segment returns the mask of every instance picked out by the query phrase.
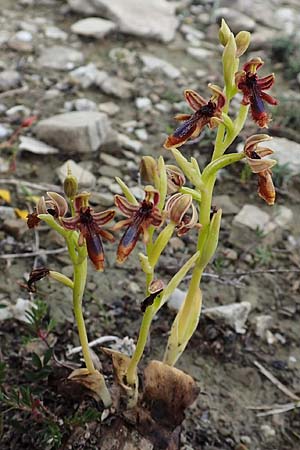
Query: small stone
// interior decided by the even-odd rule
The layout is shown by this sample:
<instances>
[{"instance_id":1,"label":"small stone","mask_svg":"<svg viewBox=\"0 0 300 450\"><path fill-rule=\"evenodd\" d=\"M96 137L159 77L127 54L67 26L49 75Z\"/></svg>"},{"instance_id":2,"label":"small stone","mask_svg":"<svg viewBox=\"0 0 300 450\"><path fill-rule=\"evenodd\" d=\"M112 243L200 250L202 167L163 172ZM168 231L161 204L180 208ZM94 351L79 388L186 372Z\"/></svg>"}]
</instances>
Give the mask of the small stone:
<instances>
[{"instance_id":1,"label":"small stone","mask_svg":"<svg viewBox=\"0 0 300 450\"><path fill-rule=\"evenodd\" d=\"M58 149L48 145L43 142L28 136L20 136L20 140L19 149L28 151L32 153L42 155L55 154L60 153Z\"/></svg>"},{"instance_id":2,"label":"small stone","mask_svg":"<svg viewBox=\"0 0 300 450\"><path fill-rule=\"evenodd\" d=\"M42 67L61 71L68 71L73 69L83 63L84 58L83 54L79 51L69 47L56 45L58 46L48 47L44 48L38 60L38 64Z\"/></svg>"},{"instance_id":3,"label":"small stone","mask_svg":"<svg viewBox=\"0 0 300 450\"><path fill-rule=\"evenodd\" d=\"M120 110L120 108L116 103L112 102L107 102L99 104L99 111L103 112L109 115L109 116L113 116L117 114Z\"/></svg>"},{"instance_id":4,"label":"small stone","mask_svg":"<svg viewBox=\"0 0 300 450\"><path fill-rule=\"evenodd\" d=\"M152 109L152 104L151 100L147 97L139 97L135 99L135 104L137 108L138 109L144 111L148 111Z\"/></svg>"},{"instance_id":5,"label":"small stone","mask_svg":"<svg viewBox=\"0 0 300 450\"><path fill-rule=\"evenodd\" d=\"M148 134L146 130L144 129L136 129L135 132L136 135L139 140L143 141L147 141L148 139Z\"/></svg>"},{"instance_id":6,"label":"small stone","mask_svg":"<svg viewBox=\"0 0 300 450\"><path fill-rule=\"evenodd\" d=\"M169 242L172 249L175 251L183 250L185 248L185 244L182 240L176 236L174 237L172 237Z\"/></svg>"},{"instance_id":7,"label":"small stone","mask_svg":"<svg viewBox=\"0 0 300 450\"><path fill-rule=\"evenodd\" d=\"M3 159L5 158L0 157L0 173L5 173L9 171L10 165L8 159ZM0 216L1 218L1 214Z\"/></svg>"},{"instance_id":8,"label":"small stone","mask_svg":"<svg viewBox=\"0 0 300 450\"><path fill-rule=\"evenodd\" d=\"M266 339L266 333L272 325L273 323L273 319L271 315L260 315L262 316L257 316L255 319L255 335L263 339Z\"/></svg>"},{"instance_id":9,"label":"small stone","mask_svg":"<svg viewBox=\"0 0 300 450\"><path fill-rule=\"evenodd\" d=\"M28 231L28 228L26 223L27 222L20 219L14 219L7 219L3 222L2 227L3 230L8 234L12 236L17 240L20 240L23 235Z\"/></svg>"},{"instance_id":10,"label":"small stone","mask_svg":"<svg viewBox=\"0 0 300 450\"><path fill-rule=\"evenodd\" d=\"M229 248L225 248L222 252L225 258L232 261L236 261L238 259L238 255L236 251L233 249Z\"/></svg>"},{"instance_id":11,"label":"small stone","mask_svg":"<svg viewBox=\"0 0 300 450\"><path fill-rule=\"evenodd\" d=\"M213 52L204 48L193 47L189 47L186 52L197 60L202 62L213 57Z\"/></svg>"},{"instance_id":12,"label":"small stone","mask_svg":"<svg viewBox=\"0 0 300 450\"><path fill-rule=\"evenodd\" d=\"M90 62L90 64L83 66L81 66L73 70L69 73L70 80L75 83L80 85L83 89L86 89L95 84L96 80L102 77L103 79L106 77L106 73L98 70L94 64Z\"/></svg>"},{"instance_id":13,"label":"small stone","mask_svg":"<svg viewBox=\"0 0 300 450\"><path fill-rule=\"evenodd\" d=\"M225 215L237 214L239 212L239 208L235 205L231 196L224 194L222 195L214 196L213 199L212 204L218 208L218 209L221 208L222 210L222 214Z\"/></svg>"},{"instance_id":14,"label":"small stone","mask_svg":"<svg viewBox=\"0 0 300 450\"><path fill-rule=\"evenodd\" d=\"M139 154L142 148L142 143L136 140L131 139L127 136L123 134L119 133L118 136L118 141L121 146L129 150L131 150Z\"/></svg>"},{"instance_id":15,"label":"small stone","mask_svg":"<svg viewBox=\"0 0 300 450\"><path fill-rule=\"evenodd\" d=\"M126 48L122 47L113 47L109 52L109 57L111 60L120 64L134 65L136 62L136 53Z\"/></svg>"},{"instance_id":16,"label":"small stone","mask_svg":"<svg viewBox=\"0 0 300 450\"><path fill-rule=\"evenodd\" d=\"M267 440L276 436L276 432L274 428L267 424L263 424L265 425L261 425L260 429L263 434L264 438Z\"/></svg>"},{"instance_id":17,"label":"small stone","mask_svg":"<svg viewBox=\"0 0 300 450\"><path fill-rule=\"evenodd\" d=\"M269 345L272 345L276 343L276 338L273 333L269 330L266 330L265 334L266 340Z\"/></svg>"},{"instance_id":18,"label":"small stone","mask_svg":"<svg viewBox=\"0 0 300 450\"><path fill-rule=\"evenodd\" d=\"M0 309L0 321L10 319L14 319L18 320L22 322L28 323L29 321L27 312L35 306L35 304L29 300L21 299L23 298L19 298L16 300L16 304L12 305L7 305L7 307L3 308Z\"/></svg>"},{"instance_id":19,"label":"small stone","mask_svg":"<svg viewBox=\"0 0 300 450\"><path fill-rule=\"evenodd\" d=\"M38 137L49 144L71 153L79 152L86 153L97 150L101 145L105 143L111 130L110 123L106 114L98 112L87 111L83 112L71 112L54 116L43 120L38 123L35 130Z\"/></svg>"},{"instance_id":20,"label":"small stone","mask_svg":"<svg viewBox=\"0 0 300 450\"><path fill-rule=\"evenodd\" d=\"M122 167L124 166L124 162L122 159L114 157L114 156L102 152L100 156L100 159L106 164L113 167Z\"/></svg>"},{"instance_id":21,"label":"small stone","mask_svg":"<svg viewBox=\"0 0 300 450\"><path fill-rule=\"evenodd\" d=\"M100 205L104 207L110 207L114 205L114 196L110 193L97 192L93 192L91 195L90 199L91 203L99 204Z\"/></svg>"},{"instance_id":22,"label":"small stone","mask_svg":"<svg viewBox=\"0 0 300 450\"><path fill-rule=\"evenodd\" d=\"M74 100L73 105L75 110L78 111L97 111L98 109L97 104L93 101L89 99L85 98L82 98Z\"/></svg>"},{"instance_id":23,"label":"small stone","mask_svg":"<svg viewBox=\"0 0 300 450\"><path fill-rule=\"evenodd\" d=\"M20 121L26 118L31 115L31 110L25 106L23 105L16 105L10 108L6 111L6 115L12 119L17 121L18 120Z\"/></svg>"},{"instance_id":24,"label":"small stone","mask_svg":"<svg viewBox=\"0 0 300 450\"><path fill-rule=\"evenodd\" d=\"M240 303L234 303L210 308L206 308L203 312L204 316L209 318L214 321L222 321L234 329L236 333L240 334L244 334L246 330L245 330L244 326L247 320L249 313L251 309L251 304L245 301Z\"/></svg>"},{"instance_id":25,"label":"small stone","mask_svg":"<svg viewBox=\"0 0 300 450\"><path fill-rule=\"evenodd\" d=\"M97 38L98 39L102 38L111 32L116 29L116 25L114 22L96 17L88 17L90 18L83 19L78 21L71 26L71 31L79 35Z\"/></svg>"},{"instance_id":26,"label":"small stone","mask_svg":"<svg viewBox=\"0 0 300 450\"><path fill-rule=\"evenodd\" d=\"M104 176L109 177L112 179L114 179L116 177L122 177L122 173L120 169L115 167L113 167L106 165L102 165L100 169L101 175Z\"/></svg>"},{"instance_id":27,"label":"small stone","mask_svg":"<svg viewBox=\"0 0 300 450\"><path fill-rule=\"evenodd\" d=\"M282 238L282 233L283 229L288 229L292 223L293 215L292 211L286 207L281 205L272 210L272 215L253 205L246 204L234 218L232 224L231 232L229 240L235 245L241 248L248 245L249 241L254 242L258 239L259 236L264 238L264 242L271 244Z\"/></svg>"},{"instance_id":28,"label":"small stone","mask_svg":"<svg viewBox=\"0 0 300 450\"><path fill-rule=\"evenodd\" d=\"M144 65L143 72L146 73L161 73L165 75L167 77L171 79L175 79L180 78L181 74L180 70L168 62L164 60L148 54L143 54L139 56L141 60Z\"/></svg>"},{"instance_id":29,"label":"small stone","mask_svg":"<svg viewBox=\"0 0 300 450\"><path fill-rule=\"evenodd\" d=\"M1 206L0 204L0 219L3 220L11 219L15 219L16 217L15 213L14 208L7 206ZM0 165L1 167L1 163L0 161Z\"/></svg>"},{"instance_id":30,"label":"small stone","mask_svg":"<svg viewBox=\"0 0 300 450\"><path fill-rule=\"evenodd\" d=\"M8 138L12 133L12 129L6 126L7 125L0 124L0 139L4 139L3 140Z\"/></svg>"},{"instance_id":31,"label":"small stone","mask_svg":"<svg viewBox=\"0 0 300 450\"><path fill-rule=\"evenodd\" d=\"M21 78L20 73L14 70L5 70L1 72L0 73L0 90L1 92L17 88L21 85Z\"/></svg>"},{"instance_id":32,"label":"small stone","mask_svg":"<svg viewBox=\"0 0 300 450\"><path fill-rule=\"evenodd\" d=\"M32 39L32 35L29 31L25 31L23 30L18 32L13 36L9 39L8 44L9 48L13 50L22 52L27 53L29 53L33 51Z\"/></svg>"},{"instance_id":33,"label":"small stone","mask_svg":"<svg viewBox=\"0 0 300 450\"><path fill-rule=\"evenodd\" d=\"M167 302L167 306L172 310L178 312L185 299L187 293L178 288L176 288L171 295L168 301Z\"/></svg>"},{"instance_id":34,"label":"small stone","mask_svg":"<svg viewBox=\"0 0 300 450\"><path fill-rule=\"evenodd\" d=\"M113 76L109 76L106 72L102 72L102 75L106 73L106 76L97 77L95 81L95 85L101 89L101 91L108 95L112 95L118 98L123 99L127 99L131 97L133 89L133 85L127 81L121 78Z\"/></svg>"},{"instance_id":35,"label":"small stone","mask_svg":"<svg viewBox=\"0 0 300 450\"><path fill-rule=\"evenodd\" d=\"M59 40L65 41L67 39L68 35L66 32L57 27L53 26L46 26L44 32L45 32L45 36L50 39Z\"/></svg>"},{"instance_id":36,"label":"small stone","mask_svg":"<svg viewBox=\"0 0 300 450\"><path fill-rule=\"evenodd\" d=\"M95 186L96 182L96 177L89 171L83 168L73 160L67 160L63 165L56 169L57 174L61 183L63 183L67 175L68 168L70 168L73 176L77 178L79 185L84 188L90 188Z\"/></svg>"},{"instance_id":37,"label":"small stone","mask_svg":"<svg viewBox=\"0 0 300 450\"><path fill-rule=\"evenodd\" d=\"M276 159L279 165L287 165L292 175L300 175L300 144L285 138L275 137L266 145L275 152L272 156L273 159Z\"/></svg>"},{"instance_id":38,"label":"small stone","mask_svg":"<svg viewBox=\"0 0 300 450\"><path fill-rule=\"evenodd\" d=\"M109 190L114 194L120 194L118 195L122 194L122 190L119 185L118 183L111 183L111 181L110 179Z\"/></svg>"},{"instance_id":39,"label":"small stone","mask_svg":"<svg viewBox=\"0 0 300 450\"><path fill-rule=\"evenodd\" d=\"M297 358L291 355L288 358L288 367L289 369L293 369L297 367Z\"/></svg>"}]
</instances>

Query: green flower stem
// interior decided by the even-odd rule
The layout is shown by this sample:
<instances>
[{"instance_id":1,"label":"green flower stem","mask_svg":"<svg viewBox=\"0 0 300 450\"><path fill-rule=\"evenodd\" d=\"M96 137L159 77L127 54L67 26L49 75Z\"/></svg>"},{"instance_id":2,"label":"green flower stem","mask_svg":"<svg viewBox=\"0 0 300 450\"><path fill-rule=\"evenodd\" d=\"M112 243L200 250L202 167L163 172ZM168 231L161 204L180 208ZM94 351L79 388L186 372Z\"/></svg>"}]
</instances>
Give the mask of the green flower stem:
<instances>
[{"instance_id":1,"label":"green flower stem","mask_svg":"<svg viewBox=\"0 0 300 450\"><path fill-rule=\"evenodd\" d=\"M152 305L147 308L143 317L138 339L135 351L132 357L127 370L126 379L128 385L133 386L136 384L137 368L139 362L143 354L146 345L149 332L152 320L155 313L154 306Z\"/></svg>"},{"instance_id":2,"label":"green flower stem","mask_svg":"<svg viewBox=\"0 0 300 450\"><path fill-rule=\"evenodd\" d=\"M152 320L157 310L153 304L146 309L144 314L140 328L139 335L135 351L128 366L126 378L128 385L134 386L136 382L137 367L144 351ZM146 274L146 293L148 296L149 290L149 285L153 279L155 266L162 252L168 243L174 231L175 224L171 222L165 227L159 235L154 244L147 246L147 252L150 266L152 267L152 271ZM151 243L152 239L153 234L151 234Z\"/></svg>"},{"instance_id":3,"label":"green flower stem","mask_svg":"<svg viewBox=\"0 0 300 450\"><path fill-rule=\"evenodd\" d=\"M86 282L87 270L87 258L84 258L80 264L75 264L74 267L73 281L74 285L73 292L73 306L75 317L77 323L80 342L82 347L82 351L86 366L89 372L91 373L95 371L95 367L91 358L85 324L82 312L82 300Z\"/></svg>"}]
</instances>

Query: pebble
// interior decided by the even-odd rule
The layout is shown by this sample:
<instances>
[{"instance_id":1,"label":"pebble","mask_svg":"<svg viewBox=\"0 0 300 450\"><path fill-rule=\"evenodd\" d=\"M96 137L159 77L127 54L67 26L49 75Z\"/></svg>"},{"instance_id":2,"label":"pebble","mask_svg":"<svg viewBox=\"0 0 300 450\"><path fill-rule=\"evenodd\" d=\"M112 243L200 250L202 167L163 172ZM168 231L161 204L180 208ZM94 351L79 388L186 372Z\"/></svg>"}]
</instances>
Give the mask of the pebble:
<instances>
[{"instance_id":1,"label":"pebble","mask_svg":"<svg viewBox=\"0 0 300 450\"><path fill-rule=\"evenodd\" d=\"M18 71L12 70L5 70L1 72L0 73L0 92L1 92L17 88L21 85L21 76Z\"/></svg>"},{"instance_id":2,"label":"pebble","mask_svg":"<svg viewBox=\"0 0 300 450\"><path fill-rule=\"evenodd\" d=\"M292 175L300 175L300 143L295 142L285 138L275 137L269 142L268 142L266 146L276 152L272 155L272 159L276 159L279 165L287 165Z\"/></svg>"},{"instance_id":3,"label":"pebble","mask_svg":"<svg viewBox=\"0 0 300 450\"><path fill-rule=\"evenodd\" d=\"M163 74L167 77L171 79L175 79L180 78L181 74L180 70L168 62L162 59L152 55L148 54L140 54L139 57L144 65L143 72L146 73L156 73L158 72Z\"/></svg>"},{"instance_id":4,"label":"pebble","mask_svg":"<svg viewBox=\"0 0 300 450\"><path fill-rule=\"evenodd\" d=\"M144 111L148 111L152 109L152 104L151 100L147 97L137 97L135 100L135 104L137 108L138 109Z\"/></svg>"},{"instance_id":5,"label":"pebble","mask_svg":"<svg viewBox=\"0 0 300 450\"><path fill-rule=\"evenodd\" d=\"M261 425L260 429L265 439L267 439L267 440L276 436L276 432L274 428L267 424L263 424L265 425Z\"/></svg>"},{"instance_id":6,"label":"pebble","mask_svg":"<svg viewBox=\"0 0 300 450\"><path fill-rule=\"evenodd\" d=\"M103 112L109 115L109 116L113 116L117 114L120 110L120 108L116 103L112 102L106 102L98 105L99 111Z\"/></svg>"},{"instance_id":7,"label":"pebble","mask_svg":"<svg viewBox=\"0 0 300 450\"><path fill-rule=\"evenodd\" d=\"M266 339L266 332L271 328L273 323L273 319L271 315L261 315L256 317L254 321L255 327L255 335L263 339Z\"/></svg>"},{"instance_id":8,"label":"pebble","mask_svg":"<svg viewBox=\"0 0 300 450\"><path fill-rule=\"evenodd\" d=\"M1 206L0 204L0 216L1 220L11 219L15 219L16 217L15 212L13 207L5 206ZM1 160L0 162L0 168L1 166Z\"/></svg>"},{"instance_id":9,"label":"pebble","mask_svg":"<svg viewBox=\"0 0 300 450\"><path fill-rule=\"evenodd\" d=\"M118 141L121 146L129 150L131 150L135 152L136 153L140 153L140 152L142 148L142 144L140 141L134 140L130 138L126 135L119 133L118 136Z\"/></svg>"},{"instance_id":10,"label":"pebble","mask_svg":"<svg viewBox=\"0 0 300 450\"><path fill-rule=\"evenodd\" d=\"M147 141L148 139L148 134L146 130L144 129L136 129L134 132L138 139L142 141Z\"/></svg>"},{"instance_id":11,"label":"pebble","mask_svg":"<svg viewBox=\"0 0 300 450\"><path fill-rule=\"evenodd\" d=\"M124 166L124 162L122 159L118 158L115 157L109 154L101 152L100 157L101 160L106 164L113 167L119 167L119 168Z\"/></svg>"},{"instance_id":12,"label":"pebble","mask_svg":"<svg viewBox=\"0 0 300 450\"><path fill-rule=\"evenodd\" d=\"M64 41L67 40L68 36L68 34L64 31L57 27L53 26L46 26L44 30L45 36L50 39L56 40L60 40Z\"/></svg>"},{"instance_id":13,"label":"pebble","mask_svg":"<svg viewBox=\"0 0 300 450\"><path fill-rule=\"evenodd\" d=\"M20 140L19 149L21 150L25 150L31 153L40 155L44 155L55 154L59 153L59 150L56 148L48 145L43 142L31 137L25 136L20 136Z\"/></svg>"},{"instance_id":14,"label":"pebble","mask_svg":"<svg viewBox=\"0 0 300 450\"><path fill-rule=\"evenodd\" d=\"M258 234L264 238L264 242L269 243L273 243L282 237L282 231L289 228L293 219L293 214L291 210L284 206L280 205L270 211L273 213L271 215L255 205L245 204L238 214L233 219L230 237L229 239L231 243L241 248L249 245L249 242L255 242L258 238Z\"/></svg>"},{"instance_id":15,"label":"pebble","mask_svg":"<svg viewBox=\"0 0 300 450\"><path fill-rule=\"evenodd\" d=\"M114 204L114 196L110 193L96 192L92 192L90 199L91 203L99 204L100 205L104 207L112 207Z\"/></svg>"},{"instance_id":16,"label":"pebble","mask_svg":"<svg viewBox=\"0 0 300 450\"><path fill-rule=\"evenodd\" d=\"M121 99L127 99L131 97L133 89L133 85L127 81L119 77L111 76L107 73L103 71L100 77L98 76L95 81L95 85L101 89L101 91L108 95L111 95Z\"/></svg>"},{"instance_id":17,"label":"pebble","mask_svg":"<svg viewBox=\"0 0 300 450\"><path fill-rule=\"evenodd\" d=\"M54 69L60 71L68 71L73 69L83 63L84 58L83 53L70 47L56 45L52 47L46 47L42 50L39 58L38 59L38 64L44 68Z\"/></svg>"},{"instance_id":18,"label":"pebble","mask_svg":"<svg viewBox=\"0 0 300 450\"><path fill-rule=\"evenodd\" d=\"M98 109L97 104L93 101L89 99L85 98L82 98L74 100L73 105L74 109L77 111L97 111Z\"/></svg>"},{"instance_id":19,"label":"pebble","mask_svg":"<svg viewBox=\"0 0 300 450\"><path fill-rule=\"evenodd\" d=\"M234 329L235 332L239 334L243 334L247 331L244 327L251 309L251 303L244 301L240 303L235 303L209 308L203 309L203 315L209 318L214 321L222 321Z\"/></svg>"},{"instance_id":20,"label":"pebble","mask_svg":"<svg viewBox=\"0 0 300 450\"><path fill-rule=\"evenodd\" d=\"M72 153L78 152L83 153L88 153L96 150L105 143L109 136L111 129L110 123L106 114L98 112L88 111L77 111L57 115L40 121L36 126L35 130L38 138L50 144L67 152Z\"/></svg>"},{"instance_id":21,"label":"pebble","mask_svg":"<svg viewBox=\"0 0 300 450\"><path fill-rule=\"evenodd\" d=\"M95 186L96 182L96 177L89 171L83 168L73 160L68 160L61 166L56 169L57 174L62 185L66 177L68 168L70 168L73 175L77 178L79 185L83 188L90 188Z\"/></svg>"},{"instance_id":22,"label":"pebble","mask_svg":"<svg viewBox=\"0 0 300 450\"><path fill-rule=\"evenodd\" d=\"M10 166L9 162L7 158L5 159L1 157L0 158L0 173L5 173L9 171ZM1 214L0 216L1 218Z\"/></svg>"},{"instance_id":23,"label":"pebble","mask_svg":"<svg viewBox=\"0 0 300 450\"><path fill-rule=\"evenodd\" d=\"M189 47L187 50L187 53L197 60L202 62L213 57L213 52L204 48L193 47Z\"/></svg>"},{"instance_id":24,"label":"pebble","mask_svg":"<svg viewBox=\"0 0 300 450\"><path fill-rule=\"evenodd\" d=\"M8 138L12 133L13 132L11 128L5 125L1 124L0 125L0 139L4 140Z\"/></svg>"},{"instance_id":25,"label":"pebble","mask_svg":"<svg viewBox=\"0 0 300 450\"><path fill-rule=\"evenodd\" d=\"M84 36L93 37L97 39L100 39L116 29L116 24L110 20L106 20L96 17L90 17L78 21L71 26L71 31L79 35Z\"/></svg>"}]
</instances>

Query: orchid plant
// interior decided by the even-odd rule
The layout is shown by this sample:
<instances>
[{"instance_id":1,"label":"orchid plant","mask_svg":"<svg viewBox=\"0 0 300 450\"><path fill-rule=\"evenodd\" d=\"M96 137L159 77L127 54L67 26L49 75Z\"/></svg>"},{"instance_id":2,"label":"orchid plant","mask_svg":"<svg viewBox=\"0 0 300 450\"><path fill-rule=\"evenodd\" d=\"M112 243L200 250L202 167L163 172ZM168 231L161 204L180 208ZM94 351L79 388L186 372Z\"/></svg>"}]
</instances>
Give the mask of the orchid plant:
<instances>
[{"instance_id":1,"label":"orchid plant","mask_svg":"<svg viewBox=\"0 0 300 450\"><path fill-rule=\"evenodd\" d=\"M96 371L90 355L87 336L82 311L82 301L87 275L87 258L91 260L96 270L104 271L104 254L102 240L114 241L113 233L125 228L117 249L117 263L125 264L141 236L145 246L145 252L139 254L141 268L145 274L145 298L141 307L143 316L135 351L131 357L119 355L122 360L122 383L135 402L137 398L138 382L138 365L142 357L150 330L152 320L190 270L191 277L185 299L172 324L163 359L164 364L173 367L185 349L199 322L202 300L200 285L203 272L215 254L218 243L222 213L222 209L216 209L212 204L213 191L219 170L244 159L258 178L258 195L270 205L274 205L275 197L271 168L277 161L264 158L273 153L271 149L259 146L263 142L271 139L267 134L256 134L247 138L243 152L226 152L243 129L250 108L252 119L259 128L267 128L271 118L265 107L265 102L274 105L278 102L264 91L274 84L274 74L259 78L256 71L264 64L259 57L250 59L239 70L240 58L250 45L250 33L242 31L235 36L223 19L219 33L220 42L224 48L222 56L224 87L208 84L212 95L208 101L191 88L184 92L185 99L192 110L192 114L181 114L174 117L182 123L165 141L164 145L178 164L166 164L161 155L157 160L149 155L141 159L141 181L145 184L143 200L136 199L130 189L121 179L116 178L124 195L115 195L115 206L126 217L107 230L102 227L114 218L115 210L111 209L96 213L89 204L89 192L78 192L77 180L69 172L64 185L65 197L50 191L47 198L42 197L38 203L35 212L28 217L28 227L34 227L42 220L59 233L65 240L74 270L72 279L52 270L33 271L30 284L47 275L69 287L73 293L74 312L86 367L72 376L95 377L100 386L99 395L107 407L110 403L110 395L102 375ZM180 237L194 228L198 235L194 253L167 283L157 277L156 268L160 258L174 233ZM206 126L217 129L211 161L201 170L195 158L187 159L179 149L189 140L197 138ZM239 91L243 94L238 112L234 116L229 112L231 101Z\"/></svg>"}]
</instances>

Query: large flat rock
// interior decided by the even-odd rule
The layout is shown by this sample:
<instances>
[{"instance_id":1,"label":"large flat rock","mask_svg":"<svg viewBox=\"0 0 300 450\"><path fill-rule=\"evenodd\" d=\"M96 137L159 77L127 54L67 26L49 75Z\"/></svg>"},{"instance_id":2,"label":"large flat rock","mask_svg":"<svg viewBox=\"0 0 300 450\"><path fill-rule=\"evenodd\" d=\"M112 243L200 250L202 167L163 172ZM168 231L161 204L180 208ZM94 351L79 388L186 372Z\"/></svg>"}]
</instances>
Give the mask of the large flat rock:
<instances>
[{"instance_id":1,"label":"large flat rock","mask_svg":"<svg viewBox=\"0 0 300 450\"><path fill-rule=\"evenodd\" d=\"M69 0L69 4L74 11L85 14L87 10L89 14L98 15L110 19L116 23L120 31L124 33L147 38L152 38L157 39L163 42L168 42L173 39L178 25L178 20L175 15L175 7L173 3L165 0L110 0L85 0L83 9L83 4L82 0Z\"/></svg>"},{"instance_id":2,"label":"large flat rock","mask_svg":"<svg viewBox=\"0 0 300 450\"><path fill-rule=\"evenodd\" d=\"M109 119L105 113L90 111L76 112L78 111L56 115L40 121L36 127L36 136L47 143L67 152L72 153L78 152L82 153L86 153L97 150L100 146L106 142L109 137L111 130Z\"/></svg>"}]
</instances>

